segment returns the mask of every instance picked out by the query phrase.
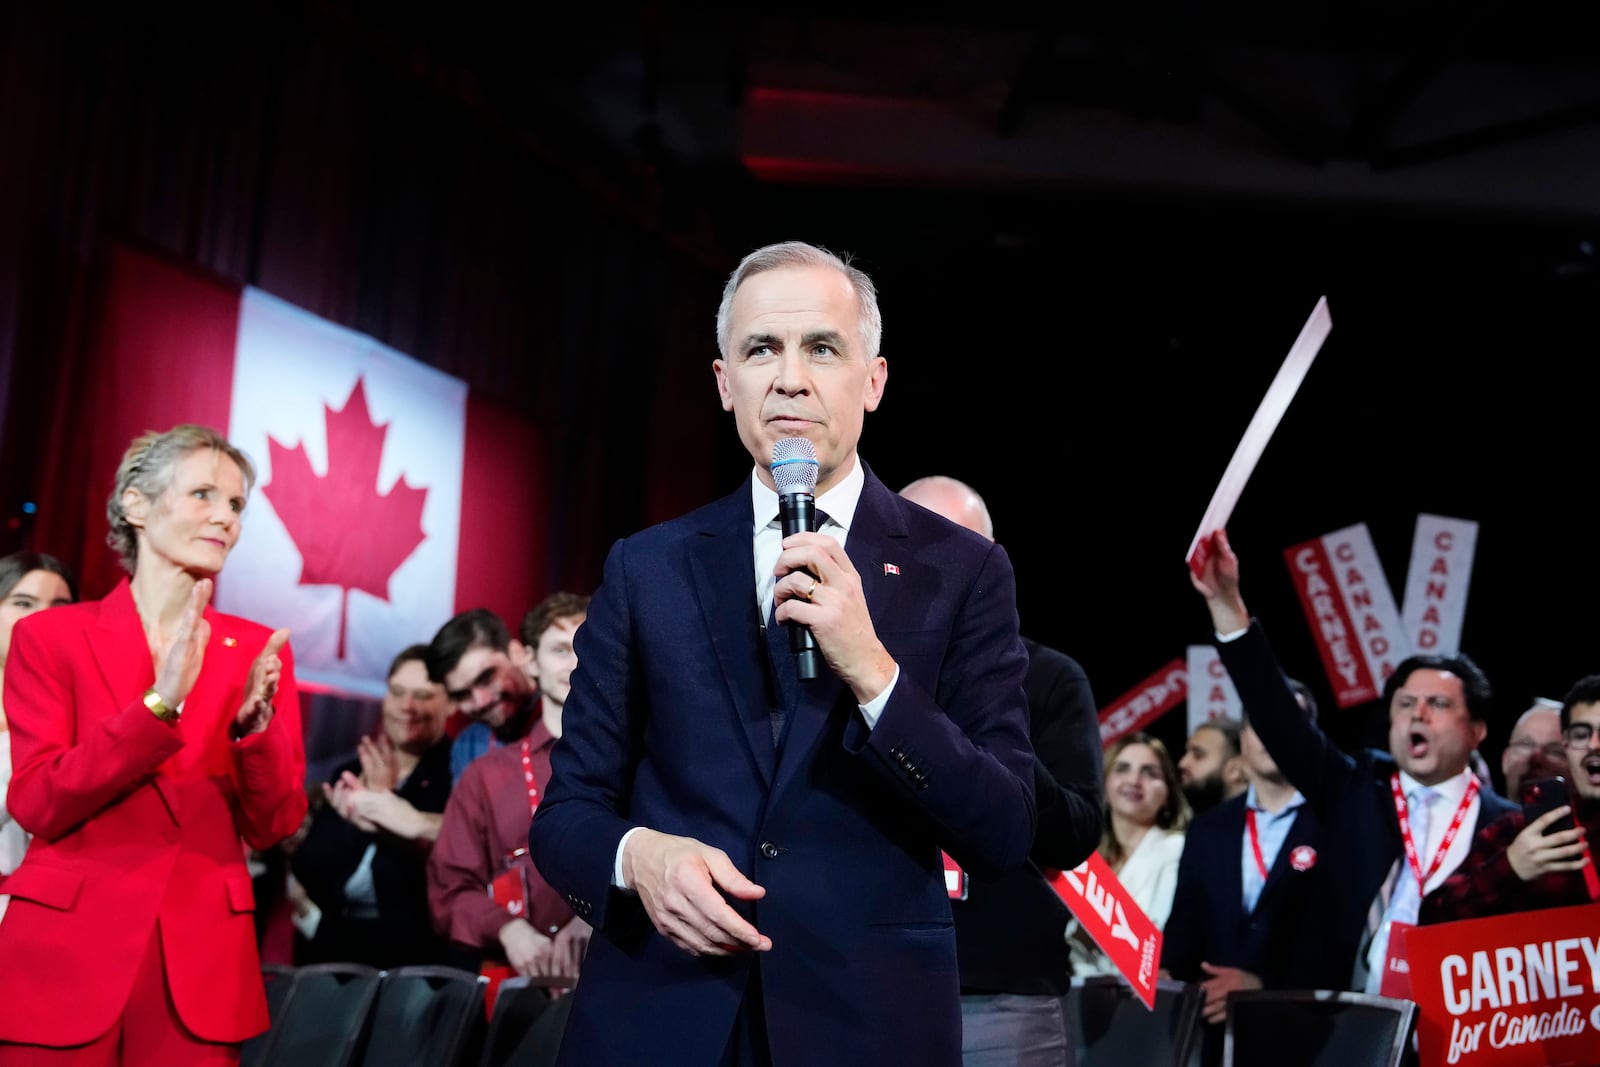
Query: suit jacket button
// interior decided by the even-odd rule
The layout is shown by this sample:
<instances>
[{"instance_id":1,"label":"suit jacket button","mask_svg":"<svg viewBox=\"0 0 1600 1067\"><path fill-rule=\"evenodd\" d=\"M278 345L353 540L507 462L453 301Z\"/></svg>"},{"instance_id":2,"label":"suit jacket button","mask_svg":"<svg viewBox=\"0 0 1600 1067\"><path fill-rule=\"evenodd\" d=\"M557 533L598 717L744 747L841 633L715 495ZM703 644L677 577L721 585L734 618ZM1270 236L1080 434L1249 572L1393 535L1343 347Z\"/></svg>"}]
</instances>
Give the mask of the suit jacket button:
<instances>
[{"instance_id":1,"label":"suit jacket button","mask_svg":"<svg viewBox=\"0 0 1600 1067\"><path fill-rule=\"evenodd\" d=\"M776 859L780 853L779 849L772 841L766 841L761 844L760 849L762 855L768 859Z\"/></svg>"}]
</instances>

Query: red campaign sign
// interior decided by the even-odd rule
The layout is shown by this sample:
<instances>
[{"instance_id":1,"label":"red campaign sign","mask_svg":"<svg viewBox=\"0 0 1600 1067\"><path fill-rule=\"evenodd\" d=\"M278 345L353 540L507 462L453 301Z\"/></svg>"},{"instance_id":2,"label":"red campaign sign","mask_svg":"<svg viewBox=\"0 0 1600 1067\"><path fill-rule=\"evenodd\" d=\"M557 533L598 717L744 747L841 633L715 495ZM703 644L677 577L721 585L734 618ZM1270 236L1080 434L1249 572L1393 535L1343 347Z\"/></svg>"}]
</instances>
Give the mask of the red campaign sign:
<instances>
[{"instance_id":1,"label":"red campaign sign","mask_svg":"<svg viewBox=\"0 0 1600 1067\"><path fill-rule=\"evenodd\" d=\"M1105 859L1096 852L1072 871L1056 872L1048 883L1100 949L1104 951L1149 1010L1154 1009L1163 935L1127 892Z\"/></svg>"},{"instance_id":2,"label":"red campaign sign","mask_svg":"<svg viewBox=\"0 0 1600 1067\"><path fill-rule=\"evenodd\" d=\"M1333 577L1333 565L1322 537L1286 548L1284 555L1318 648L1338 707L1348 708L1375 698L1379 690L1358 646L1358 631Z\"/></svg>"},{"instance_id":3,"label":"red campaign sign","mask_svg":"<svg viewBox=\"0 0 1600 1067\"><path fill-rule=\"evenodd\" d=\"M1418 1044L1421 1067L1470 1063L1474 1067L1512 1065L1600 1065L1600 903L1523 912L1505 916L1416 927L1405 934L1412 997L1419 1005Z\"/></svg>"},{"instance_id":4,"label":"red campaign sign","mask_svg":"<svg viewBox=\"0 0 1600 1067\"><path fill-rule=\"evenodd\" d=\"M1099 716L1102 745L1108 745L1123 735L1139 730L1187 698L1188 676L1184 658L1175 658L1104 709Z\"/></svg>"}]
</instances>

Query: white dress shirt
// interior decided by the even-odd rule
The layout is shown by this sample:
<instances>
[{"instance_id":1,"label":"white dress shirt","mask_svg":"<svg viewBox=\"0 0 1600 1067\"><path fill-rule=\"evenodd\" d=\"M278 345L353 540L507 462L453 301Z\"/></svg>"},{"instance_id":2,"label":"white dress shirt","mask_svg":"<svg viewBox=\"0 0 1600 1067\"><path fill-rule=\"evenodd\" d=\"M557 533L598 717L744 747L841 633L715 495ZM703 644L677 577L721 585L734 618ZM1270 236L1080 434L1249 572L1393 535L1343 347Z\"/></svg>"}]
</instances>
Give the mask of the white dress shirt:
<instances>
[{"instance_id":1,"label":"white dress shirt","mask_svg":"<svg viewBox=\"0 0 1600 1067\"><path fill-rule=\"evenodd\" d=\"M783 546L778 495L761 480L758 468L753 468L751 478L753 529L753 561L757 607L763 627L772 614L776 579L774 570ZM815 499L815 508L828 516L818 532L828 535L842 546L846 543L864 484L864 469L857 455L844 478ZM869 729L876 725L898 681L899 666L883 691L867 703L858 706ZM641 827L632 827L620 839L614 863L613 884L628 890L622 869L622 857L627 840Z\"/></svg>"}]
</instances>

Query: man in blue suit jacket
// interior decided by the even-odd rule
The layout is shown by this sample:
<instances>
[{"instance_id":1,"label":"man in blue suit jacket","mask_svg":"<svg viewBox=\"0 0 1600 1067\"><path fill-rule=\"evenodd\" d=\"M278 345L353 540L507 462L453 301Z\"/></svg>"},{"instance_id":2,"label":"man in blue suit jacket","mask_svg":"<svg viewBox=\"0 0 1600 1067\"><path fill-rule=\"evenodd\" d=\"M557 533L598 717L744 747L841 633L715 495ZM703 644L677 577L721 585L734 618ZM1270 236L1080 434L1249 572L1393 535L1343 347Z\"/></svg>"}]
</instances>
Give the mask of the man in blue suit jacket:
<instances>
[{"instance_id":1,"label":"man in blue suit jacket","mask_svg":"<svg viewBox=\"0 0 1600 1067\"><path fill-rule=\"evenodd\" d=\"M1012 568L1000 547L895 496L864 465L855 451L866 412L878 407L887 374L875 293L866 275L816 247L792 242L754 251L729 278L717 322L722 356L713 363L720 396L756 466L750 481L719 502L616 543L576 645L579 659L546 792L529 837L535 864L595 928L560 1051L564 1064L959 1064L960 1022L955 946L940 850L974 873L993 874L1022 864L1034 837L1033 759L1022 682L1028 660L1019 637ZM818 531L781 539L770 464L775 441L800 435L812 441L819 463L816 508L830 518ZM797 680L782 625L809 626L826 664L814 681Z\"/></svg>"},{"instance_id":2,"label":"man in blue suit jacket","mask_svg":"<svg viewBox=\"0 0 1600 1067\"><path fill-rule=\"evenodd\" d=\"M1195 818L1186 834L1173 907L1163 931L1162 968L1176 979L1199 984L1204 992L1204 1065L1221 1063L1227 994L1233 990L1268 988L1314 989L1343 987L1348 975L1329 970L1325 948L1332 873L1323 858L1327 848L1317 814L1277 766L1248 720L1248 706L1240 737L1241 761L1248 790ZM1307 721L1315 721L1315 704L1303 688L1297 689Z\"/></svg>"},{"instance_id":3,"label":"man in blue suit jacket","mask_svg":"<svg viewBox=\"0 0 1600 1067\"><path fill-rule=\"evenodd\" d=\"M1341 751L1301 712L1259 624L1252 620L1239 591L1239 565L1224 533L1212 534L1209 557L1193 584L1206 600L1222 659L1259 736L1279 768L1300 791L1329 834L1324 859L1339 880L1326 916L1328 963L1334 975L1348 975L1347 987L1377 993L1393 922L1416 923L1421 898L1439 886L1466 857L1475 831L1516 806L1490 791L1480 791L1469 761L1485 734L1492 696L1487 678L1468 656L1411 656L1401 662L1385 682L1380 701L1389 719L1389 752L1365 751L1354 757ZM1409 862L1403 839L1414 828L1416 864ZM1417 812L1426 803L1434 812L1425 824ZM1460 814L1455 834L1447 829Z\"/></svg>"}]
</instances>

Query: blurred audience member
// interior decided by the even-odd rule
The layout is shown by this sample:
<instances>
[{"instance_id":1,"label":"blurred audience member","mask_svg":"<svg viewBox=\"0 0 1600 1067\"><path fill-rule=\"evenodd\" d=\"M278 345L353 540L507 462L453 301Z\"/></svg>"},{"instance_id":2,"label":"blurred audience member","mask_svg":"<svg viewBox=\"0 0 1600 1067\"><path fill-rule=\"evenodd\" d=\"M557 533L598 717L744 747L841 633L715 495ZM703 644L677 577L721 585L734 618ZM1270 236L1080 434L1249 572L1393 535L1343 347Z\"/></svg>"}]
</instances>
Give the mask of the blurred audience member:
<instances>
[{"instance_id":1,"label":"blurred audience member","mask_svg":"<svg viewBox=\"0 0 1600 1067\"><path fill-rule=\"evenodd\" d=\"M28 833L12 819L5 803L11 776L11 740L3 703L3 675L10 648L12 631L17 621L33 612L76 601L75 582L68 568L53 556L28 552L17 552L0 559L0 890L6 877L20 865L28 842ZM0 919L4 918L9 898L0 892Z\"/></svg>"},{"instance_id":2,"label":"blurred audience member","mask_svg":"<svg viewBox=\"0 0 1600 1067\"><path fill-rule=\"evenodd\" d=\"M1588 675L1575 684L1561 705L1559 720L1564 739L1568 801L1529 821L1523 810L1515 810L1482 829L1474 838L1468 860L1422 902L1422 922L1440 922L1561 906L1587 904L1600 892L1600 879L1596 879L1588 837L1600 833L1600 675Z\"/></svg>"},{"instance_id":3,"label":"blurred audience member","mask_svg":"<svg viewBox=\"0 0 1600 1067\"><path fill-rule=\"evenodd\" d=\"M10 811L34 836L21 865L5 882L12 899L0 933L0 1063L190 1064L235 1062L240 1044L269 1025L244 848L268 849L299 827L305 808L305 757L288 634L210 608L213 584L241 533L241 518L255 473L245 455L210 427L183 425L135 438L122 458L107 505L111 542L130 575L102 600L35 613L15 624L5 675L5 707L13 733Z\"/></svg>"},{"instance_id":4,"label":"blurred audience member","mask_svg":"<svg viewBox=\"0 0 1600 1067\"><path fill-rule=\"evenodd\" d=\"M1075 868L1097 845L1102 835L1104 791L1099 726L1091 687L1083 669L1072 657L1023 637L1030 661L1023 685L1028 702L1030 739L1035 751L1034 784L1038 823L1028 865L996 879L970 878L966 897L952 902L962 995L963 1063L968 1067L1003 1063L1009 1067L1039 1067L1070 1064L1071 1058L1058 998L1068 990L1070 958L1061 935L1068 915L1039 870ZM901 495L992 541L995 533L986 503L972 487L947 476L927 476L905 486Z\"/></svg>"},{"instance_id":5,"label":"blurred audience member","mask_svg":"<svg viewBox=\"0 0 1600 1067\"><path fill-rule=\"evenodd\" d=\"M531 649L512 635L502 618L482 607L457 614L438 631L428 646L428 672L431 679L443 686L450 711L471 721L455 735L451 752L451 778L458 783L468 764L486 753L525 738L534 721L536 684Z\"/></svg>"},{"instance_id":6,"label":"blurred audience member","mask_svg":"<svg viewBox=\"0 0 1600 1067\"><path fill-rule=\"evenodd\" d=\"M1522 714L1514 725L1501 759L1501 768L1505 786L1504 795L1514 802L1520 802L1522 781L1526 778L1535 778L1564 773L1568 762L1562 735L1561 702L1539 697L1532 706Z\"/></svg>"},{"instance_id":7,"label":"blurred audience member","mask_svg":"<svg viewBox=\"0 0 1600 1067\"><path fill-rule=\"evenodd\" d=\"M1172 907L1185 834L1192 815L1176 770L1164 743L1146 733L1138 732L1123 736L1107 748L1104 760L1106 783L1106 825L1098 851L1116 873L1128 895L1157 927L1164 927ZM1075 919L1066 928L1074 975L1118 974L1108 956L1090 939Z\"/></svg>"},{"instance_id":8,"label":"blurred audience member","mask_svg":"<svg viewBox=\"0 0 1600 1067\"><path fill-rule=\"evenodd\" d=\"M1178 771L1184 794L1194 812L1199 814L1243 793L1248 785L1240 757L1241 722L1228 716L1219 715L1198 726L1192 733L1178 762Z\"/></svg>"},{"instance_id":9,"label":"blurred audience member","mask_svg":"<svg viewBox=\"0 0 1600 1067\"><path fill-rule=\"evenodd\" d=\"M571 642L588 609L589 597L557 592L531 610L523 626L540 688L531 730L519 742L499 747L469 764L454 788L428 868L428 896L435 928L454 944L481 956L492 979L506 970L519 975L544 977L575 975L587 949L590 927L575 916L568 902L546 884L528 858L527 845L532 816L548 780L550 752L562 731L562 713L576 659ZM461 671L445 668L442 673L477 701L480 687L467 687L455 680L476 670L482 681L482 706L493 706L501 690L495 676L507 670L528 678L506 653L469 659L471 652L461 658ZM443 642L437 636L432 647L437 651Z\"/></svg>"},{"instance_id":10,"label":"blurred audience member","mask_svg":"<svg viewBox=\"0 0 1600 1067\"><path fill-rule=\"evenodd\" d=\"M378 734L360 739L357 756L341 767L323 787L326 803L316 812L304 841L293 852L291 871L321 915L309 931L305 962L354 961L380 968L445 962L445 944L433 930L427 902L426 855L438 834L451 786L449 766L451 743L442 730L446 711L443 689L428 677L425 645L414 645L399 653L390 666ZM291 896L304 923L309 912Z\"/></svg>"},{"instance_id":11,"label":"blurred audience member","mask_svg":"<svg viewBox=\"0 0 1600 1067\"><path fill-rule=\"evenodd\" d=\"M306 837L317 812L326 804L321 782L309 783L306 793L308 805L301 827L276 845L266 849L249 849L247 859L256 902L255 915L258 943L263 964L295 965L308 959L309 932L314 933L322 915L290 869L291 858Z\"/></svg>"},{"instance_id":12,"label":"blurred audience member","mask_svg":"<svg viewBox=\"0 0 1600 1067\"><path fill-rule=\"evenodd\" d=\"M1342 986L1348 975L1329 973L1322 950L1328 869L1321 861L1325 832L1303 796L1284 776L1249 723L1248 713L1241 727L1241 760L1249 783L1246 792L1195 818L1187 830L1173 908L1163 932L1162 967L1175 979L1198 983L1203 989L1204 1063L1220 1064L1227 993L1240 989L1279 988L1325 988ZM1307 689L1295 687L1308 720L1315 722L1316 708Z\"/></svg>"}]
</instances>

